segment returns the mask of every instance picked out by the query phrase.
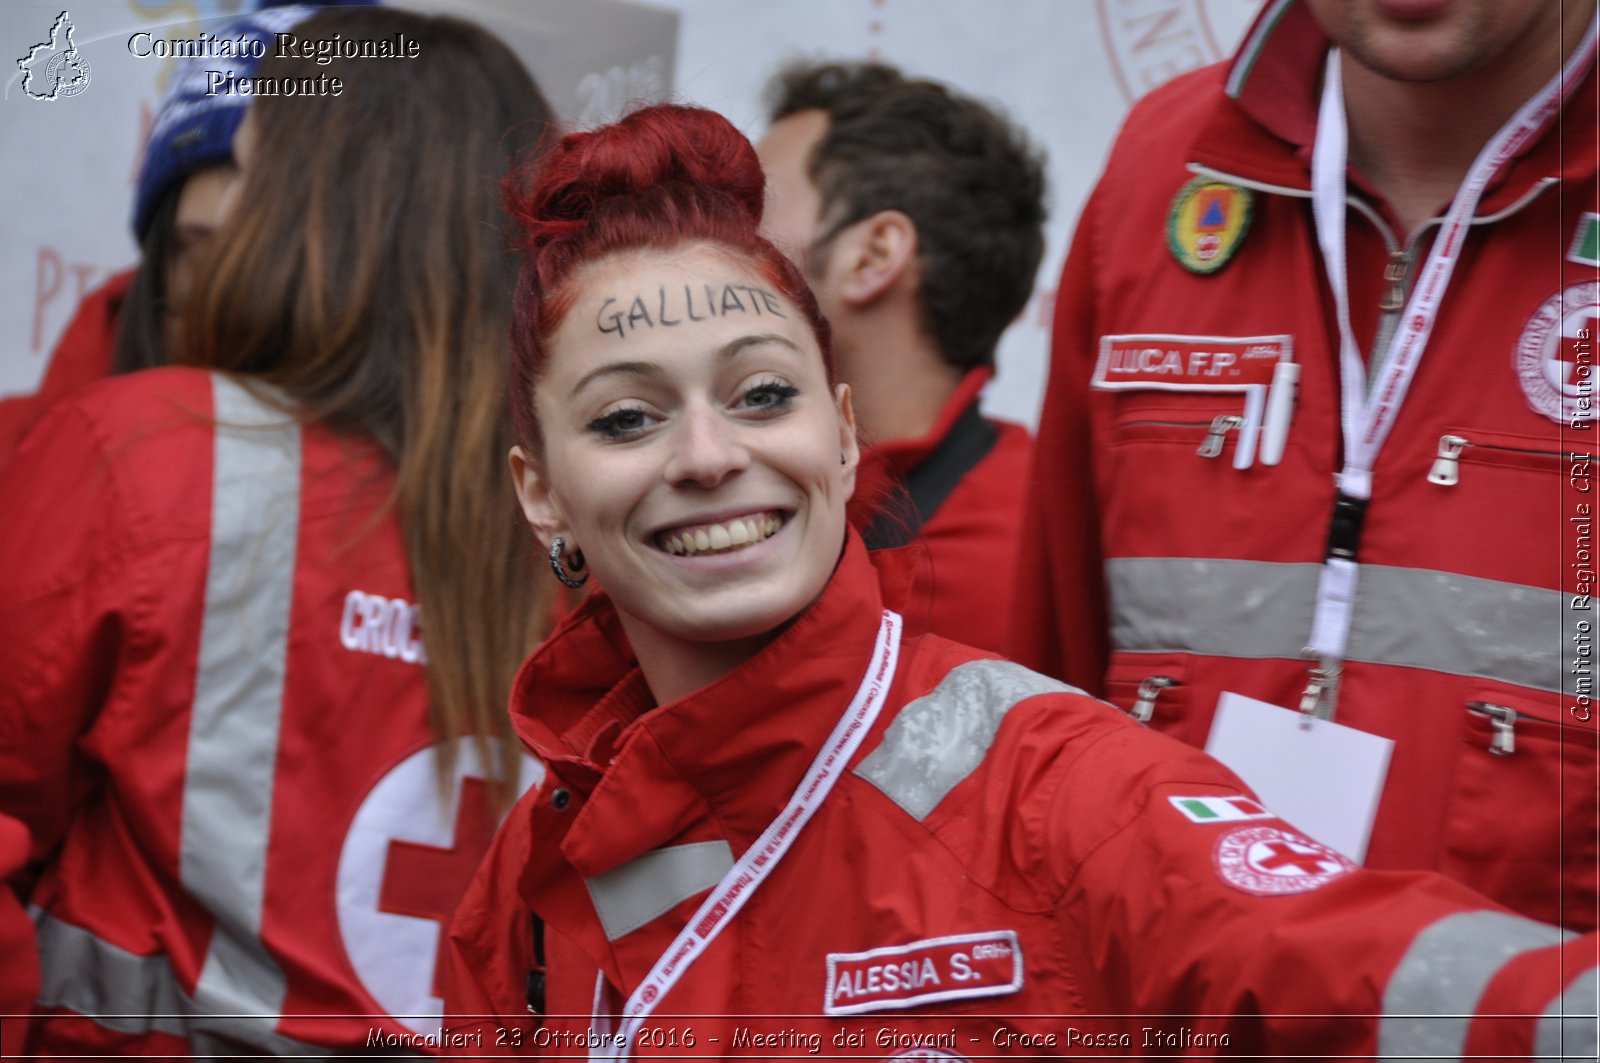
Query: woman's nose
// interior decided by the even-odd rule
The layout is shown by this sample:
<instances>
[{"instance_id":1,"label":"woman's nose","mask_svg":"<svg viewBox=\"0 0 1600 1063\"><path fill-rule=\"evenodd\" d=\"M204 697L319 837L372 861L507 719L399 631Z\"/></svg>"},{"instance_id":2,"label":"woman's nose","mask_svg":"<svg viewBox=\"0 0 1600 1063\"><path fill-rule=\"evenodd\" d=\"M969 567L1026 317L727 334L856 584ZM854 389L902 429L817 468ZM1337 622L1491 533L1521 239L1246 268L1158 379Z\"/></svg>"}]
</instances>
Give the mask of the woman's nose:
<instances>
[{"instance_id":1,"label":"woman's nose","mask_svg":"<svg viewBox=\"0 0 1600 1063\"><path fill-rule=\"evenodd\" d=\"M696 405L684 410L672 443L672 452L665 470L666 478L673 483L692 483L705 487L714 487L729 475L745 468L749 463L749 453L740 438L738 425L732 424L718 409Z\"/></svg>"}]
</instances>

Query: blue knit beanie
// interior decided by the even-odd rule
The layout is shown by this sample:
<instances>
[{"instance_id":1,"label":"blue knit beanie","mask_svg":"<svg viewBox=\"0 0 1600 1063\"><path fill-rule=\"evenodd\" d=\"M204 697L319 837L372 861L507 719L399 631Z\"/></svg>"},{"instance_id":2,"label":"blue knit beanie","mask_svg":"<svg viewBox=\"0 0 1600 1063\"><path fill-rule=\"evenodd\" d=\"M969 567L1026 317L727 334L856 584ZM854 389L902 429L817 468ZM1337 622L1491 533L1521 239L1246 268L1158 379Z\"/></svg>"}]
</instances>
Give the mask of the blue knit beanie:
<instances>
[{"instance_id":1,"label":"blue knit beanie","mask_svg":"<svg viewBox=\"0 0 1600 1063\"><path fill-rule=\"evenodd\" d=\"M168 190L199 170L231 160L233 135L245 115L251 96L234 93L207 94L207 70L223 70L238 78L251 76L259 60L247 53L238 57L187 58L177 72L154 120L141 165L131 219L135 240L142 243L158 205ZM263 54L271 54L275 34L288 31L327 3L270 6L205 32L213 38L261 42Z\"/></svg>"}]
</instances>

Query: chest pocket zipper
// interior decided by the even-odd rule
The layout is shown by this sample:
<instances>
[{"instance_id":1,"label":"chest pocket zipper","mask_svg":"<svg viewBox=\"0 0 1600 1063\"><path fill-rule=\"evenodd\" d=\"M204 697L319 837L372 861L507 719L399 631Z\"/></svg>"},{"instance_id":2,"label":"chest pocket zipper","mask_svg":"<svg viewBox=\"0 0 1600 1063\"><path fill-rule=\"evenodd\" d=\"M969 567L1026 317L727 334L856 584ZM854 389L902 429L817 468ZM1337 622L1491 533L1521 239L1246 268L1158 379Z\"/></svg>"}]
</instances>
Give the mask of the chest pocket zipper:
<instances>
[{"instance_id":1,"label":"chest pocket zipper","mask_svg":"<svg viewBox=\"0 0 1600 1063\"><path fill-rule=\"evenodd\" d=\"M1238 415L1219 415L1212 420L1209 430L1196 452L1198 456L1205 458L1215 458L1222 454L1226 433L1240 429L1244 425L1245 417Z\"/></svg>"},{"instance_id":2,"label":"chest pocket zipper","mask_svg":"<svg viewBox=\"0 0 1600 1063\"><path fill-rule=\"evenodd\" d=\"M1487 717L1493 729L1493 736L1488 747L1490 753L1497 756L1509 756L1515 752L1515 726L1517 719L1527 719L1510 707L1483 701L1472 701L1467 704L1467 709L1477 715Z\"/></svg>"},{"instance_id":3,"label":"chest pocket zipper","mask_svg":"<svg viewBox=\"0 0 1600 1063\"><path fill-rule=\"evenodd\" d=\"M1561 471L1564 464L1574 469L1573 476L1580 475L1576 462L1590 462L1590 456L1569 451L1546 450L1497 444L1475 443L1463 435L1447 434L1440 437L1434 461L1427 476L1428 483L1449 487L1457 485L1460 480L1460 466L1465 455L1470 451L1480 451L1487 455L1498 455L1541 467L1548 464L1551 471ZM1590 475L1586 465L1581 471L1585 479Z\"/></svg>"},{"instance_id":4,"label":"chest pocket zipper","mask_svg":"<svg viewBox=\"0 0 1600 1063\"><path fill-rule=\"evenodd\" d=\"M1124 422L1117 425L1114 431L1119 435L1136 433L1141 429L1176 429L1205 430L1202 440L1196 450L1197 455L1204 458L1213 459L1222 454L1227 433L1239 430L1244 425L1244 417L1236 414L1219 414L1208 421L1146 420Z\"/></svg>"},{"instance_id":5,"label":"chest pocket zipper","mask_svg":"<svg viewBox=\"0 0 1600 1063\"><path fill-rule=\"evenodd\" d=\"M1158 675L1146 677L1139 685L1135 701L1129 710L1129 715L1141 725L1148 724L1154 713L1155 702L1163 690L1179 685L1177 680L1168 676Z\"/></svg>"}]
</instances>

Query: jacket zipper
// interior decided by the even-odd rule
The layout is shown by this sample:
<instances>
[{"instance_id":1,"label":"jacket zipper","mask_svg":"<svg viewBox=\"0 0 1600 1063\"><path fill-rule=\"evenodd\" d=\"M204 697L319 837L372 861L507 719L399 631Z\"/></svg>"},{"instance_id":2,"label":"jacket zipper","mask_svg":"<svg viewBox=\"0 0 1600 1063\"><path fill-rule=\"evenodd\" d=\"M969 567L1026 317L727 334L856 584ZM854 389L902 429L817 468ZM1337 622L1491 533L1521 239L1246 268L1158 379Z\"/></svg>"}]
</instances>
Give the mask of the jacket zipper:
<instances>
[{"instance_id":1,"label":"jacket zipper","mask_svg":"<svg viewBox=\"0 0 1600 1063\"><path fill-rule=\"evenodd\" d=\"M1380 310L1387 312L1396 312L1404 308L1406 291L1406 282L1411 256L1406 250L1395 249L1389 252L1389 258L1384 271L1384 279L1386 283L1385 295L1380 304Z\"/></svg>"},{"instance_id":2,"label":"jacket zipper","mask_svg":"<svg viewBox=\"0 0 1600 1063\"><path fill-rule=\"evenodd\" d=\"M1201 457L1214 458L1222 454L1226 433L1242 428L1245 419L1241 415L1219 414L1209 422L1153 420L1130 421L1117 426L1119 431L1137 428L1160 428L1207 429L1196 453Z\"/></svg>"},{"instance_id":3,"label":"jacket zipper","mask_svg":"<svg viewBox=\"0 0 1600 1063\"><path fill-rule=\"evenodd\" d=\"M1155 703L1162 690L1179 685L1178 681L1172 677L1156 675L1145 678L1139 685L1134 703L1129 710L1129 716L1142 725L1147 724L1153 715Z\"/></svg>"},{"instance_id":4,"label":"jacket zipper","mask_svg":"<svg viewBox=\"0 0 1600 1063\"><path fill-rule=\"evenodd\" d=\"M1488 749L1491 754L1498 756L1507 756L1515 753L1515 725L1518 720L1536 720L1507 706L1483 701L1472 701L1467 704L1467 709L1475 715L1486 717L1494 730Z\"/></svg>"},{"instance_id":5,"label":"jacket zipper","mask_svg":"<svg viewBox=\"0 0 1600 1063\"><path fill-rule=\"evenodd\" d=\"M1483 444L1474 444L1464 436L1447 434L1440 437L1434 461L1427 476L1428 482L1442 486L1455 486L1459 481L1459 468L1464 451L1470 447L1485 450L1492 450L1571 462L1580 458L1575 452L1551 451Z\"/></svg>"},{"instance_id":6,"label":"jacket zipper","mask_svg":"<svg viewBox=\"0 0 1600 1063\"><path fill-rule=\"evenodd\" d=\"M1213 418L1205 437L1196 452L1198 456L1210 459L1215 458L1222 453L1227 432L1241 429L1246 419L1240 415L1223 415Z\"/></svg>"},{"instance_id":7,"label":"jacket zipper","mask_svg":"<svg viewBox=\"0 0 1600 1063\"><path fill-rule=\"evenodd\" d=\"M1466 446L1470 445L1466 438L1458 435L1446 434L1440 438L1434 462L1427 476L1428 482L1443 486L1453 486L1459 482L1459 462L1461 454Z\"/></svg>"},{"instance_id":8,"label":"jacket zipper","mask_svg":"<svg viewBox=\"0 0 1600 1063\"><path fill-rule=\"evenodd\" d=\"M1379 306L1378 321L1368 362L1367 380L1369 389L1377 378L1379 369L1385 357L1405 305L1413 256L1410 249L1391 248L1384 269L1385 291ZM1384 236L1387 241L1390 236L1385 232Z\"/></svg>"},{"instance_id":9,"label":"jacket zipper","mask_svg":"<svg viewBox=\"0 0 1600 1063\"><path fill-rule=\"evenodd\" d=\"M1433 223L1425 221L1402 248L1392 231L1373 208L1352 197L1351 202L1357 205L1378 232L1384 243L1388 256L1383 269L1384 290L1379 303L1377 324L1367 359L1366 382L1369 390L1377 379L1406 302L1417 237Z\"/></svg>"}]
</instances>

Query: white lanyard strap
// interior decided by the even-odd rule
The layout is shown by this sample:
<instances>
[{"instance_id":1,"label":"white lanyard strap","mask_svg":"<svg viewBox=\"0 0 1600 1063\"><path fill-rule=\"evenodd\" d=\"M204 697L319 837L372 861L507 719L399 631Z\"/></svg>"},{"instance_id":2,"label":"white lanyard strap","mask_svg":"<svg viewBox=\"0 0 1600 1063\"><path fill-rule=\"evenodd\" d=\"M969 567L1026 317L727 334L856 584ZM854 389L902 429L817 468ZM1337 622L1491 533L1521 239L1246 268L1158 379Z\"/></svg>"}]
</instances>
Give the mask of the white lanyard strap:
<instances>
[{"instance_id":1,"label":"white lanyard strap","mask_svg":"<svg viewBox=\"0 0 1600 1063\"><path fill-rule=\"evenodd\" d=\"M1363 499L1370 497L1370 477L1377 454L1390 431L1437 318L1438 311L1484 189L1496 172L1538 133L1562 104L1567 90L1576 85L1581 71L1593 61L1596 49L1596 25L1592 22L1583 45L1570 56L1561 72L1525 103L1480 151L1453 200L1391 340L1375 386L1367 391L1365 368L1350 325L1345 248L1347 133L1338 50L1329 53L1312 162L1313 210L1319 242L1338 317L1342 382L1342 423L1346 454L1339 485L1346 494Z\"/></svg>"},{"instance_id":2,"label":"white lanyard strap","mask_svg":"<svg viewBox=\"0 0 1600 1063\"><path fill-rule=\"evenodd\" d=\"M1585 42L1565 62L1562 71L1521 107L1479 152L1452 202L1385 352L1373 352L1380 373L1369 391L1366 370L1351 327L1346 262L1346 179L1348 139L1338 50L1329 52L1312 159L1313 217L1338 322L1341 381L1341 426L1346 460L1337 480L1339 492L1324 573L1319 585L1316 615L1308 651L1325 660L1344 656L1357 577L1355 550L1376 458L1390 432L1429 339L1479 201L1491 177L1544 127L1596 54L1596 22L1591 22Z\"/></svg>"},{"instance_id":3,"label":"white lanyard strap","mask_svg":"<svg viewBox=\"0 0 1600 1063\"><path fill-rule=\"evenodd\" d=\"M878 716L896 672L902 622L898 613L885 609L871 658L858 690L781 813L715 887L631 995L614 1032L604 1008L604 975L598 983L591 1032L612 1047L598 1056L624 1062L631 1057L634 1036L657 1005L707 947L728 924L789 851L800 831L824 802Z\"/></svg>"}]
</instances>

